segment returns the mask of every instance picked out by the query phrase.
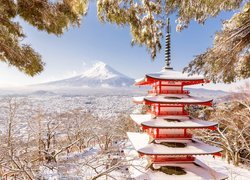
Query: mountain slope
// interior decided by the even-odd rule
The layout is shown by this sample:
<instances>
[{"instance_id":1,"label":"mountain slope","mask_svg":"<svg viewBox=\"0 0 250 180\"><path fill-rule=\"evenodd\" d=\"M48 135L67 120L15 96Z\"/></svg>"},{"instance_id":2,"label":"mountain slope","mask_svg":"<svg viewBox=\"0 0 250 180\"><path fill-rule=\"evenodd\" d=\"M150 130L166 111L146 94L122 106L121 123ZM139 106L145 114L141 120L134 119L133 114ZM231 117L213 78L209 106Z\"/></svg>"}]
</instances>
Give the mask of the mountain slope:
<instances>
[{"instance_id":1,"label":"mountain slope","mask_svg":"<svg viewBox=\"0 0 250 180\"><path fill-rule=\"evenodd\" d=\"M61 86L80 87L129 87L133 85L134 81L134 79L130 78L127 76L113 69L113 68L102 62L100 62L95 64L92 68L84 72L83 74L70 78L57 81L49 82L42 85L46 85Z\"/></svg>"}]
</instances>

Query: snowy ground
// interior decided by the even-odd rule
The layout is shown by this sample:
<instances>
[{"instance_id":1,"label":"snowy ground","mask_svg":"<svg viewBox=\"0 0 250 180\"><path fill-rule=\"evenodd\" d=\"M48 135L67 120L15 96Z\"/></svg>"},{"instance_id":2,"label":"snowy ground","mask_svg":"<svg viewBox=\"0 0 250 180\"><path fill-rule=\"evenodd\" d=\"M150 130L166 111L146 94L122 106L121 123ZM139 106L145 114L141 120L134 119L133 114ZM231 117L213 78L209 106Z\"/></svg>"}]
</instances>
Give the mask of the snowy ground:
<instances>
[{"instance_id":1,"label":"snowy ground","mask_svg":"<svg viewBox=\"0 0 250 180\"><path fill-rule=\"evenodd\" d=\"M227 174L230 180L250 180L250 170L245 167L243 169L243 166L237 167L233 166L235 165L227 164L225 160L220 158L221 157L215 157L215 159L211 156L200 156L199 159L206 164L215 170L222 173Z\"/></svg>"},{"instance_id":2,"label":"snowy ground","mask_svg":"<svg viewBox=\"0 0 250 180\"><path fill-rule=\"evenodd\" d=\"M68 156L62 156L60 160L64 159L67 163L67 173L62 174L57 171L47 170L49 169L44 169L44 178L50 180L72 179L79 180L87 180L91 179L97 174L92 169L87 167L83 165L85 161L97 156L100 159L90 165L94 166L100 164L99 160L107 158L107 155L99 156L100 150L97 146L92 148L86 148L85 152L79 153L73 153ZM144 168L143 168L146 164L146 160L133 156L137 155L130 143L126 143L125 154L129 157L126 157L129 162L127 163L134 166L129 166L129 171L126 170L126 168L121 168L113 171L109 174L118 180L153 180L164 180L166 179L165 174L159 173L155 173L145 174ZM198 159L216 171L227 175L229 180L250 180L250 171L245 167L236 167L232 165L226 163L224 159L217 157L213 158L213 157L209 155L199 156ZM203 178L196 177L189 173L183 176L172 175L168 177L168 180L184 179L187 180L197 180ZM105 176L97 179L102 180L112 179ZM105 167L100 165L99 171L105 171ZM119 155L121 159L125 158L123 154ZM132 155L134 160L132 162L131 160ZM133 178L139 176L141 178ZM165 178L161 179L163 176Z\"/></svg>"},{"instance_id":3,"label":"snowy ground","mask_svg":"<svg viewBox=\"0 0 250 180\"><path fill-rule=\"evenodd\" d=\"M95 146L96 147L87 148L82 152L77 152L66 155L60 156L59 161L62 162L57 164L53 170L43 166L41 168L41 179L52 180L59 180L63 179L68 180L68 179L81 180L88 180L92 179L98 174L106 171L108 167L107 166L106 162L109 162L110 159L118 159L119 162L122 162L125 157L123 153L119 153L115 152L111 153L102 153L99 147ZM110 177L112 177L116 179L123 180L129 179L130 175L128 169L121 164L121 166L109 172ZM102 180L113 179L106 176L102 176L97 179ZM118 143L117 149L122 146L123 142Z\"/></svg>"},{"instance_id":4,"label":"snowy ground","mask_svg":"<svg viewBox=\"0 0 250 180\"><path fill-rule=\"evenodd\" d=\"M20 119L20 124L23 126L19 128L24 132L26 131L27 123L23 119L27 120L39 110L42 110L42 112L51 113L61 113L68 112L75 109L80 109L85 112L89 112L93 115L97 117L104 118L113 118L122 114L130 113L135 108L135 104L131 100L131 95L100 95L96 96L92 95L90 96L41 96L19 97L15 97L16 101L24 104L17 109L16 120L19 121ZM5 131L6 123L9 116L8 113L9 113L8 109L9 105L7 102L8 97L0 97L0 134Z\"/></svg>"},{"instance_id":5,"label":"snowy ground","mask_svg":"<svg viewBox=\"0 0 250 180\"><path fill-rule=\"evenodd\" d=\"M43 169L43 177L49 180L66 179L82 180L86 180L93 179L91 178L97 174L90 168L82 165L85 159L93 156L98 155L99 151L98 146L93 148L87 148L85 152L79 153L73 153L68 156L63 156L60 158L67 160L67 173L61 173L55 170ZM232 165L228 165L224 160L219 157L214 158L211 156L200 156L197 158L210 167L219 172L225 174L229 177L229 180L250 180L250 171L245 168L239 167L235 167ZM146 174L139 172L132 166L129 168L129 172L124 169L117 170L110 173L111 176L119 180L123 180L134 179L130 176L134 174L140 174L143 176L143 180L149 180L152 178L147 178ZM137 159L131 163L138 165L139 170L141 168L139 166L145 165L145 160ZM98 179L102 180L107 178L104 176ZM189 178L185 175L184 179L189 180ZM179 179L177 175L172 179ZM196 180L193 177L192 180ZM112 179L111 177L107 179ZM156 180L161 180L160 178ZM161 175L158 177L162 177ZM183 179L183 177L179 178ZM104 167L99 167L102 168Z\"/></svg>"},{"instance_id":6,"label":"snowy ground","mask_svg":"<svg viewBox=\"0 0 250 180\"><path fill-rule=\"evenodd\" d=\"M20 100L24 100L30 102L28 103L32 105L32 109L42 109L47 112L62 112L66 111L70 109L80 108L85 109L91 111L94 115L99 116L106 116L111 117L117 115L121 113L126 113L131 112L135 107L131 100L131 96L129 95L100 96L95 96L59 96L37 97L32 97L20 98ZM85 159L89 157L95 156L99 153L99 149L95 147L88 148L83 152L70 154L68 157L64 156L60 157L66 162L67 166L67 174L63 175L58 174L58 171L53 170L44 169L44 173L45 179L76 179L87 180L92 178L96 173L92 170L83 165ZM199 156L200 160L215 170L222 173L227 174L230 180L250 180L250 171L245 167L234 167L233 165L229 165L222 159L216 156L215 160L212 156ZM7 110L7 104L2 100L5 98L0 98L0 134L5 131L5 125L4 121L6 121L8 111ZM123 169L122 170L111 172L112 176L119 180L128 179L132 176L129 172ZM28 117L32 114L28 112L19 114L17 118L23 119ZM20 133L26 130L24 123L20 129ZM137 164L142 165L144 164L139 160L135 160ZM21 110L31 110L23 106ZM74 164L79 164L83 167L79 169L79 165ZM121 155L121 159L125 157ZM107 156L103 156L104 160ZM61 167L63 171L65 167ZM79 173L75 170L80 170Z\"/></svg>"}]
</instances>

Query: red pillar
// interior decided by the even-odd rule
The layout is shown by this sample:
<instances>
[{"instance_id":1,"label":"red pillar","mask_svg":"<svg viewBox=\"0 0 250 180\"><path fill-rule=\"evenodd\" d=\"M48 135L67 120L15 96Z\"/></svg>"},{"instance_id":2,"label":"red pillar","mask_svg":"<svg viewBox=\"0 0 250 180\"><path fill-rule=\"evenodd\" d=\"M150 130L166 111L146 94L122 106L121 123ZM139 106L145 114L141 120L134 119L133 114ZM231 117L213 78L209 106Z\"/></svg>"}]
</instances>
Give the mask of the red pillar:
<instances>
[{"instance_id":1,"label":"red pillar","mask_svg":"<svg viewBox=\"0 0 250 180\"><path fill-rule=\"evenodd\" d=\"M159 83L159 93L157 94L161 94L162 90L161 92L161 84L162 84L160 80Z\"/></svg>"}]
</instances>

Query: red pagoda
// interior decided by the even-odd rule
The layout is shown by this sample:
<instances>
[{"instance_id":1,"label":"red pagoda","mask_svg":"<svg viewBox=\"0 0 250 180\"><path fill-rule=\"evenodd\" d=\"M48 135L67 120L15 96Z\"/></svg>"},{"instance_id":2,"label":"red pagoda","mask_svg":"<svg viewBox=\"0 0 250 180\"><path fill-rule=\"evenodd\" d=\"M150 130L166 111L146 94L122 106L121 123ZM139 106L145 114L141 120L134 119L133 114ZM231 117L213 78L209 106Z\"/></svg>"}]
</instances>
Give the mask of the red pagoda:
<instances>
[{"instance_id":1,"label":"red pagoda","mask_svg":"<svg viewBox=\"0 0 250 180\"><path fill-rule=\"evenodd\" d=\"M151 86L152 88L145 97L134 97L133 100L135 103L142 104L146 110L146 112L139 114L131 114L131 118L140 126L142 132L138 133L130 132L127 133L130 140L135 149L140 155L148 160L147 172L139 179L171 179L171 175L175 175L172 179L182 179L186 178L195 179L227 179L226 175L217 172L207 166L196 158L199 155L220 155L222 149L217 147L212 146L194 138L191 132L194 129L205 129L216 130L217 126L217 122L210 122L191 117L187 109L191 105L208 106L212 106L212 99L206 99L192 96L189 91L184 89L185 86L199 84L208 83L202 76L189 76L187 74L175 71L170 66L170 29L169 20L168 18L167 27L165 57L166 65L162 71L148 74L143 78L136 81L136 85L141 86Z\"/></svg>"}]
</instances>

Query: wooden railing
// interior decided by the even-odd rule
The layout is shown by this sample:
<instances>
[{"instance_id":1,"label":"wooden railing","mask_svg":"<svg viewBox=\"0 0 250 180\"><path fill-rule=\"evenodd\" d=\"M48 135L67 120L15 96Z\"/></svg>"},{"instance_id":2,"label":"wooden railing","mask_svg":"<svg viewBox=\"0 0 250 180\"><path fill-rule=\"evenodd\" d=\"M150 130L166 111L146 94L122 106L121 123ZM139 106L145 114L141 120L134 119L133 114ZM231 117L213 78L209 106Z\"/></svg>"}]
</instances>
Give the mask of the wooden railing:
<instances>
[{"instance_id":1,"label":"wooden railing","mask_svg":"<svg viewBox=\"0 0 250 180\"><path fill-rule=\"evenodd\" d=\"M149 113L151 113L155 115L189 115L189 113L187 112L168 112L170 111L166 112L168 111L163 112L165 111L157 112L150 111Z\"/></svg>"},{"instance_id":2,"label":"wooden railing","mask_svg":"<svg viewBox=\"0 0 250 180\"><path fill-rule=\"evenodd\" d=\"M161 157L157 156L151 156L152 158L153 163L167 162L171 161L169 162L174 161L186 161L184 162L190 161L194 161L195 159L195 157L188 155L185 157L174 157L166 156L168 157L160 156Z\"/></svg>"},{"instance_id":3,"label":"wooden railing","mask_svg":"<svg viewBox=\"0 0 250 180\"><path fill-rule=\"evenodd\" d=\"M183 134L166 134L168 133L164 134L157 134L157 132L154 132L152 128L143 128L142 126L141 130L144 130L150 135L154 138L156 139L160 139L162 138L164 139L169 138L184 139L189 139L193 137L193 135L189 133Z\"/></svg>"},{"instance_id":4,"label":"wooden railing","mask_svg":"<svg viewBox=\"0 0 250 180\"><path fill-rule=\"evenodd\" d=\"M158 134L158 136L155 134L154 133L155 138L192 138L192 134L187 133L186 135L182 134Z\"/></svg>"},{"instance_id":5,"label":"wooden railing","mask_svg":"<svg viewBox=\"0 0 250 180\"><path fill-rule=\"evenodd\" d=\"M148 93L151 94L189 94L191 93L187 90L160 90L162 91L156 90L149 90Z\"/></svg>"}]
</instances>

